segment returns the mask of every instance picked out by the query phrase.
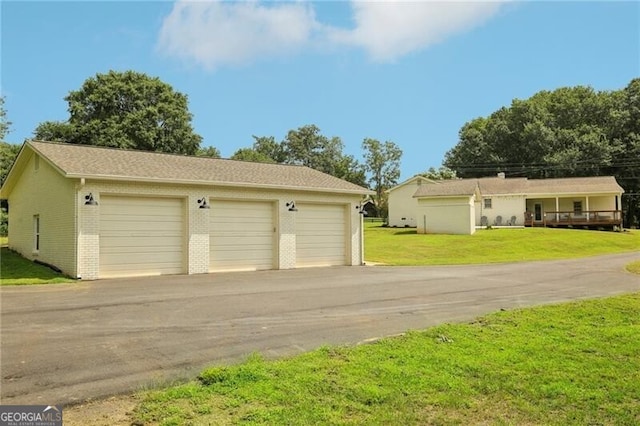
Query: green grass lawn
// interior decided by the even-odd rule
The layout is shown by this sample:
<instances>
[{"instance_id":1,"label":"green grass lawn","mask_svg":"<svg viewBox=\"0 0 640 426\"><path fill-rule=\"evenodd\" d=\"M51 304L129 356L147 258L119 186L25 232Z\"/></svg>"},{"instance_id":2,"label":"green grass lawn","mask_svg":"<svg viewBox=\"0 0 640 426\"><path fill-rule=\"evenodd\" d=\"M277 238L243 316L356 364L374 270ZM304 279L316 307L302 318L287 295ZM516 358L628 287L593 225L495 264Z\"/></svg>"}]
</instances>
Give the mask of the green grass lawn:
<instances>
[{"instance_id":1,"label":"green grass lawn","mask_svg":"<svg viewBox=\"0 0 640 426\"><path fill-rule=\"evenodd\" d=\"M435 265L491 263L573 258L630 251L640 250L640 231L612 232L563 229L533 228L479 230L473 235L463 235L417 234L415 229L385 228L373 223L366 223L365 228L365 257L366 261L391 265Z\"/></svg>"},{"instance_id":2,"label":"green grass lawn","mask_svg":"<svg viewBox=\"0 0 640 426\"><path fill-rule=\"evenodd\" d=\"M4 247L0 248L0 285L18 285L41 284L61 283L73 281L73 280L46 267L35 263Z\"/></svg>"},{"instance_id":3,"label":"green grass lawn","mask_svg":"<svg viewBox=\"0 0 640 426\"><path fill-rule=\"evenodd\" d=\"M627 265L626 268L628 271L636 274L640 274L640 259L639 261L633 262Z\"/></svg>"},{"instance_id":4,"label":"green grass lawn","mask_svg":"<svg viewBox=\"0 0 640 426\"><path fill-rule=\"evenodd\" d=\"M495 313L466 324L444 325L356 347L327 347L289 359L266 361L256 354L240 365L210 368L202 372L198 380L160 390L139 393L140 402L133 413L135 420L166 425L189 424L533 424L581 425L588 424L608 424L631 425L640 423L640 293L618 297Z\"/></svg>"}]
</instances>

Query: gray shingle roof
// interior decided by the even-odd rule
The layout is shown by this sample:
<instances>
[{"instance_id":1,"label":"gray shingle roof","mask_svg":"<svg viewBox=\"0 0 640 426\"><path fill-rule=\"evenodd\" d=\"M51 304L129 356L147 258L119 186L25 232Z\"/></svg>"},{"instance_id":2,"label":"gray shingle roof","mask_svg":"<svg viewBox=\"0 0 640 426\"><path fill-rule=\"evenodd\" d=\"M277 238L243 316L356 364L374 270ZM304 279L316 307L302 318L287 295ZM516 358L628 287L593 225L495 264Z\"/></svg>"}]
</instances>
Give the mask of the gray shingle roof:
<instances>
[{"instance_id":1,"label":"gray shingle roof","mask_svg":"<svg viewBox=\"0 0 640 426\"><path fill-rule=\"evenodd\" d=\"M478 186L477 179L457 179L455 180L451 180L439 182L432 184L421 185L418 189L414 196L415 197L451 196L470 196L476 193Z\"/></svg>"},{"instance_id":2,"label":"gray shingle roof","mask_svg":"<svg viewBox=\"0 0 640 426\"><path fill-rule=\"evenodd\" d=\"M527 178L510 178L488 177L486 178L481 178L477 179L481 194L486 196L492 195L522 194L526 192L527 184Z\"/></svg>"},{"instance_id":3,"label":"gray shingle roof","mask_svg":"<svg viewBox=\"0 0 640 426\"><path fill-rule=\"evenodd\" d=\"M620 193L624 192L613 176L564 178L552 179L503 178L495 177L472 179L459 179L439 182L433 185L422 185L413 197L451 196L460 195L470 196L474 194L476 185L483 196L514 194L512 195L534 196L538 194L558 194Z\"/></svg>"},{"instance_id":4,"label":"gray shingle roof","mask_svg":"<svg viewBox=\"0 0 640 426\"><path fill-rule=\"evenodd\" d=\"M619 185L614 176L601 176L599 177L586 177L568 178L546 179L536 179L528 180L527 185L527 194L533 194L564 193L620 193L624 192L623 188Z\"/></svg>"},{"instance_id":5,"label":"gray shingle roof","mask_svg":"<svg viewBox=\"0 0 640 426\"><path fill-rule=\"evenodd\" d=\"M179 183L203 183L215 185L283 188L320 191L365 194L373 193L367 189L335 177L304 166L257 163L141 151L124 150L91 146L29 141L29 145L58 168L68 177L76 177L129 180L157 181Z\"/></svg>"}]
</instances>

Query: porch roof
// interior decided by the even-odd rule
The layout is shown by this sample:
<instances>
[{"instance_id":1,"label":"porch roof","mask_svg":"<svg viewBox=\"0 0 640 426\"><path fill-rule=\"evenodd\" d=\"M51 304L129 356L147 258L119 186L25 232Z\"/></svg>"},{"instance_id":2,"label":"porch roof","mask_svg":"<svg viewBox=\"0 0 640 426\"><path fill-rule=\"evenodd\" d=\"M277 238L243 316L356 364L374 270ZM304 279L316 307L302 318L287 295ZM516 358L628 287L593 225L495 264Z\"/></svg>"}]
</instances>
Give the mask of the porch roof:
<instances>
[{"instance_id":1,"label":"porch roof","mask_svg":"<svg viewBox=\"0 0 640 426\"><path fill-rule=\"evenodd\" d=\"M560 196L566 194L600 194L604 193L609 194L620 194L624 192L623 188L619 185L614 176L603 176L599 177L584 177L568 178L546 179L533 179L527 181L526 196L544 195L553 196Z\"/></svg>"}]
</instances>

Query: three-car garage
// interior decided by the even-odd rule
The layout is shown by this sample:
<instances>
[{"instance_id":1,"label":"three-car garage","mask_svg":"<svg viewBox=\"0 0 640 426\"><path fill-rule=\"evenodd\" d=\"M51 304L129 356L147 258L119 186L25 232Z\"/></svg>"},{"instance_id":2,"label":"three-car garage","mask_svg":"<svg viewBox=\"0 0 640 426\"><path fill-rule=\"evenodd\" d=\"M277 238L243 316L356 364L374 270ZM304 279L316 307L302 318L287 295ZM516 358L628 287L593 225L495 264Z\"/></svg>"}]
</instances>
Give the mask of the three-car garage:
<instances>
[{"instance_id":1,"label":"three-car garage","mask_svg":"<svg viewBox=\"0 0 640 426\"><path fill-rule=\"evenodd\" d=\"M182 274L187 270L187 211L184 198L115 196L103 195L101 199L99 229L100 266L99 271L100 278L140 275ZM246 271L277 269L279 255L277 200L229 200L212 198L208 201L209 263L209 272ZM295 236L295 267L337 266L347 264L348 234L348 206L343 204L300 203L295 212L291 213Z\"/></svg>"}]
</instances>

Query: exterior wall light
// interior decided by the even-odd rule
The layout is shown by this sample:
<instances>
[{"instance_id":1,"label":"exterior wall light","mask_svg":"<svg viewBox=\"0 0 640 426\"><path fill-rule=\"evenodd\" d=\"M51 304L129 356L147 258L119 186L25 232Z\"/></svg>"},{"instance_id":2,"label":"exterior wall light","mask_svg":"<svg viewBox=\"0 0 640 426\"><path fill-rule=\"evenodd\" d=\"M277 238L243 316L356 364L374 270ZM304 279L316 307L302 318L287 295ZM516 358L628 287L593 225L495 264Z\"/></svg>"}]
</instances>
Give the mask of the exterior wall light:
<instances>
[{"instance_id":1,"label":"exterior wall light","mask_svg":"<svg viewBox=\"0 0 640 426\"><path fill-rule=\"evenodd\" d=\"M210 209L210 205L207 202L205 197L201 197L203 198L197 200L200 209Z\"/></svg>"},{"instance_id":2,"label":"exterior wall light","mask_svg":"<svg viewBox=\"0 0 640 426\"><path fill-rule=\"evenodd\" d=\"M85 205L89 205L94 206L98 205L98 203L94 198L91 192L89 194L85 196Z\"/></svg>"},{"instance_id":3,"label":"exterior wall light","mask_svg":"<svg viewBox=\"0 0 640 426\"><path fill-rule=\"evenodd\" d=\"M291 202L286 203L286 207L288 207L288 211L295 212L299 211L298 210L295 205L295 202L293 201L289 201Z\"/></svg>"}]
</instances>

